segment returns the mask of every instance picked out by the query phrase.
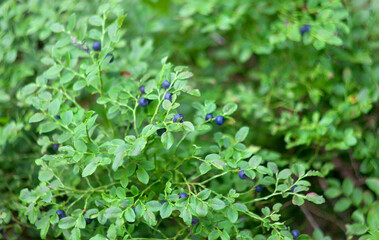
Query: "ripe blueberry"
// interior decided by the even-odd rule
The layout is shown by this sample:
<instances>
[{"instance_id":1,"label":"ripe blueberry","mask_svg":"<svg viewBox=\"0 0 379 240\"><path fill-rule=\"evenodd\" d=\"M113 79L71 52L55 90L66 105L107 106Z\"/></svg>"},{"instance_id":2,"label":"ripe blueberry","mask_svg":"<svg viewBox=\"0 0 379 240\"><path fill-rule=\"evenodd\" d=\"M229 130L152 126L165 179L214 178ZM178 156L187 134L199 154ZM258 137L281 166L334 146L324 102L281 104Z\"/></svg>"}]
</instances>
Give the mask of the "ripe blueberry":
<instances>
[{"instance_id":1,"label":"ripe blueberry","mask_svg":"<svg viewBox=\"0 0 379 240\"><path fill-rule=\"evenodd\" d=\"M141 107L145 107L150 103L148 99L141 97L139 100L139 104Z\"/></svg>"},{"instance_id":2,"label":"ripe blueberry","mask_svg":"<svg viewBox=\"0 0 379 240\"><path fill-rule=\"evenodd\" d=\"M94 51L100 51L101 49L101 43L97 41L93 43L92 48Z\"/></svg>"},{"instance_id":3,"label":"ripe blueberry","mask_svg":"<svg viewBox=\"0 0 379 240\"><path fill-rule=\"evenodd\" d=\"M89 218L85 218L86 225L90 224L92 221L93 220Z\"/></svg>"},{"instance_id":4,"label":"ripe blueberry","mask_svg":"<svg viewBox=\"0 0 379 240\"><path fill-rule=\"evenodd\" d=\"M199 222L199 219L197 218L193 218L191 222L191 225L194 226Z\"/></svg>"},{"instance_id":5,"label":"ripe blueberry","mask_svg":"<svg viewBox=\"0 0 379 240\"><path fill-rule=\"evenodd\" d=\"M179 195L179 199L183 198L187 198L188 196L188 194L186 193L180 193Z\"/></svg>"},{"instance_id":6,"label":"ripe blueberry","mask_svg":"<svg viewBox=\"0 0 379 240\"><path fill-rule=\"evenodd\" d=\"M212 119L213 118L213 114L211 113L210 113L206 115L205 120L207 121Z\"/></svg>"},{"instance_id":7,"label":"ripe blueberry","mask_svg":"<svg viewBox=\"0 0 379 240\"><path fill-rule=\"evenodd\" d=\"M165 89L168 89L170 86L170 82L166 80L162 83L162 87Z\"/></svg>"},{"instance_id":8,"label":"ripe blueberry","mask_svg":"<svg viewBox=\"0 0 379 240\"><path fill-rule=\"evenodd\" d=\"M173 120L173 122L178 122L178 119L181 124L184 120L184 115L182 114L175 114Z\"/></svg>"},{"instance_id":9,"label":"ripe blueberry","mask_svg":"<svg viewBox=\"0 0 379 240\"><path fill-rule=\"evenodd\" d=\"M62 118L58 115L56 115L53 117L57 120L60 120Z\"/></svg>"},{"instance_id":10,"label":"ripe blueberry","mask_svg":"<svg viewBox=\"0 0 379 240\"><path fill-rule=\"evenodd\" d=\"M216 117L215 120L214 120L217 125L223 125L225 121L224 117L220 115Z\"/></svg>"},{"instance_id":11,"label":"ripe blueberry","mask_svg":"<svg viewBox=\"0 0 379 240\"><path fill-rule=\"evenodd\" d=\"M145 92L145 87L143 84L139 89L142 94L146 93Z\"/></svg>"},{"instance_id":12,"label":"ripe blueberry","mask_svg":"<svg viewBox=\"0 0 379 240\"><path fill-rule=\"evenodd\" d=\"M169 100L171 103L172 101L172 94L168 92L167 92L164 97L164 99Z\"/></svg>"},{"instance_id":13,"label":"ripe blueberry","mask_svg":"<svg viewBox=\"0 0 379 240\"><path fill-rule=\"evenodd\" d=\"M156 132L158 136L161 136L165 131L166 133L166 129L164 128L160 129L159 128Z\"/></svg>"},{"instance_id":14,"label":"ripe blueberry","mask_svg":"<svg viewBox=\"0 0 379 240\"><path fill-rule=\"evenodd\" d=\"M255 191L258 192L262 192L263 191L263 187L261 185L257 185L255 188Z\"/></svg>"},{"instance_id":15,"label":"ripe blueberry","mask_svg":"<svg viewBox=\"0 0 379 240\"><path fill-rule=\"evenodd\" d=\"M162 200L161 203L162 206L164 204L168 201L166 200Z\"/></svg>"},{"instance_id":16,"label":"ripe blueberry","mask_svg":"<svg viewBox=\"0 0 379 240\"><path fill-rule=\"evenodd\" d=\"M291 192L293 193L295 189L297 186L298 185L293 185L295 186L291 187Z\"/></svg>"},{"instance_id":17,"label":"ripe blueberry","mask_svg":"<svg viewBox=\"0 0 379 240\"><path fill-rule=\"evenodd\" d=\"M238 174L239 178L243 180L248 178L245 174L244 170L242 170L238 172Z\"/></svg>"},{"instance_id":18,"label":"ripe blueberry","mask_svg":"<svg viewBox=\"0 0 379 240\"><path fill-rule=\"evenodd\" d=\"M110 57L109 63L112 63L114 61L114 57L113 54L109 53L107 53L105 57L105 58Z\"/></svg>"},{"instance_id":19,"label":"ripe blueberry","mask_svg":"<svg viewBox=\"0 0 379 240\"><path fill-rule=\"evenodd\" d=\"M304 25L300 27L300 31L301 35L303 35L308 32L310 31L311 27L311 25L307 24Z\"/></svg>"},{"instance_id":20,"label":"ripe blueberry","mask_svg":"<svg viewBox=\"0 0 379 240\"><path fill-rule=\"evenodd\" d=\"M297 239L301 234L299 230L295 229L291 231L291 233L294 239Z\"/></svg>"},{"instance_id":21,"label":"ripe blueberry","mask_svg":"<svg viewBox=\"0 0 379 240\"><path fill-rule=\"evenodd\" d=\"M57 150L58 152L59 144L53 144L52 146L52 150L56 152Z\"/></svg>"},{"instance_id":22,"label":"ripe blueberry","mask_svg":"<svg viewBox=\"0 0 379 240\"><path fill-rule=\"evenodd\" d=\"M66 216L66 214L64 210L57 210L56 213L58 215L59 219L65 218Z\"/></svg>"}]
</instances>

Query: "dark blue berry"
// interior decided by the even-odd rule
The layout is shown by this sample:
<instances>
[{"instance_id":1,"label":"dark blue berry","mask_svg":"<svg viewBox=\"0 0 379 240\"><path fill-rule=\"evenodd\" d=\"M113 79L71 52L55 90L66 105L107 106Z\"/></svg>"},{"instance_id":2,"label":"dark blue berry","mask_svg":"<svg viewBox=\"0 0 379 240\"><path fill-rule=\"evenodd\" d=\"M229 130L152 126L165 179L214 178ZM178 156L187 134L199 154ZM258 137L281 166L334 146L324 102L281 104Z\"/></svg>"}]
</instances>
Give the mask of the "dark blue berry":
<instances>
[{"instance_id":1,"label":"dark blue berry","mask_svg":"<svg viewBox=\"0 0 379 240\"><path fill-rule=\"evenodd\" d=\"M162 200L161 203L162 206L164 204L168 201L166 200Z\"/></svg>"},{"instance_id":2,"label":"dark blue berry","mask_svg":"<svg viewBox=\"0 0 379 240\"><path fill-rule=\"evenodd\" d=\"M167 131L166 130L165 128L161 128L163 129L158 129L156 132L158 136L160 136Z\"/></svg>"},{"instance_id":3,"label":"dark blue berry","mask_svg":"<svg viewBox=\"0 0 379 240\"><path fill-rule=\"evenodd\" d=\"M171 103L172 101L172 94L168 92L167 92L164 97L164 99L169 100Z\"/></svg>"},{"instance_id":4,"label":"dark blue berry","mask_svg":"<svg viewBox=\"0 0 379 240\"><path fill-rule=\"evenodd\" d=\"M291 231L291 233L294 239L297 239L301 234L299 230L295 229Z\"/></svg>"},{"instance_id":5,"label":"dark blue berry","mask_svg":"<svg viewBox=\"0 0 379 240\"><path fill-rule=\"evenodd\" d=\"M310 31L311 27L311 25L307 24L304 25L300 27L300 31L301 35L303 35L308 32Z\"/></svg>"},{"instance_id":6,"label":"dark blue berry","mask_svg":"<svg viewBox=\"0 0 379 240\"><path fill-rule=\"evenodd\" d=\"M213 114L211 113L210 113L206 115L205 120L207 121L212 119L213 118Z\"/></svg>"},{"instance_id":7,"label":"dark blue berry","mask_svg":"<svg viewBox=\"0 0 379 240\"><path fill-rule=\"evenodd\" d=\"M262 192L263 191L263 187L261 185L257 185L255 188L255 192Z\"/></svg>"},{"instance_id":8,"label":"dark blue berry","mask_svg":"<svg viewBox=\"0 0 379 240\"><path fill-rule=\"evenodd\" d=\"M197 218L193 218L191 222L191 225L194 226L199 222L199 219Z\"/></svg>"},{"instance_id":9,"label":"dark blue berry","mask_svg":"<svg viewBox=\"0 0 379 240\"><path fill-rule=\"evenodd\" d=\"M214 121L217 125L223 125L225 121L224 117L220 115L216 117Z\"/></svg>"},{"instance_id":10,"label":"dark blue berry","mask_svg":"<svg viewBox=\"0 0 379 240\"><path fill-rule=\"evenodd\" d=\"M139 89L142 94L145 94L145 87L143 84Z\"/></svg>"},{"instance_id":11,"label":"dark blue berry","mask_svg":"<svg viewBox=\"0 0 379 240\"><path fill-rule=\"evenodd\" d=\"M62 118L58 115L56 115L53 117L57 120L60 120Z\"/></svg>"},{"instance_id":12,"label":"dark blue berry","mask_svg":"<svg viewBox=\"0 0 379 240\"><path fill-rule=\"evenodd\" d=\"M86 225L90 224L92 221L93 220L89 218L85 218Z\"/></svg>"},{"instance_id":13,"label":"dark blue berry","mask_svg":"<svg viewBox=\"0 0 379 240\"><path fill-rule=\"evenodd\" d=\"M57 150L58 152L59 144L53 144L52 146L52 150L56 152Z\"/></svg>"},{"instance_id":14,"label":"dark blue berry","mask_svg":"<svg viewBox=\"0 0 379 240\"><path fill-rule=\"evenodd\" d=\"M56 213L58 215L59 219L65 218L66 216L66 214L64 210L57 210Z\"/></svg>"},{"instance_id":15,"label":"dark blue berry","mask_svg":"<svg viewBox=\"0 0 379 240\"><path fill-rule=\"evenodd\" d=\"M297 186L298 185L293 185L295 186L291 187L291 192L295 192L294 191Z\"/></svg>"},{"instance_id":16,"label":"dark blue berry","mask_svg":"<svg viewBox=\"0 0 379 240\"><path fill-rule=\"evenodd\" d=\"M146 107L150 102L148 99L141 97L139 100L139 105L142 107Z\"/></svg>"},{"instance_id":17,"label":"dark blue berry","mask_svg":"<svg viewBox=\"0 0 379 240\"><path fill-rule=\"evenodd\" d=\"M92 48L94 51L100 51L101 49L101 43L97 41L93 43Z\"/></svg>"},{"instance_id":18,"label":"dark blue berry","mask_svg":"<svg viewBox=\"0 0 379 240\"><path fill-rule=\"evenodd\" d=\"M244 170L242 170L238 172L238 174L239 178L243 180L248 178L245 174Z\"/></svg>"},{"instance_id":19,"label":"dark blue berry","mask_svg":"<svg viewBox=\"0 0 379 240\"><path fill-rule=\"evenodd\" d=\"M184 115L182 114L175 114L173 120L173 122L178 122L178 119L181 124L184 120Z\"/></svg>"},{"instance_id":20,"label":"dark blue berry","mask_svg":"<svg viewBox=\"0 0 379 240\"><path fill-rule=\"evenodd\" d=\"M162 83L162 87L165 89L168 89L170 86L170 82L166 80Z\"/></svg>"},{"instance_id":21,"label":"dark blue berry","mask_svg":"<svg viewBox=\"0 0 379 240\"><path fill-rule=\"evenodd\" d=\"M105 58L110 57L109 63L112 63L114 61L114 57L113 54L109 53L107 53L105 57Z\"/></svg>"},{"instance_id":22,"label":"dark blue berry","mask_svg":"<svg viewBox=\"0 0 379 240\"><path fill-rule=\"evenodd\" d=\"M183 198L187 198L188 196L188 194L186 193L180 193L179 195L179 199Z\"/></svg>"}]
</instances>

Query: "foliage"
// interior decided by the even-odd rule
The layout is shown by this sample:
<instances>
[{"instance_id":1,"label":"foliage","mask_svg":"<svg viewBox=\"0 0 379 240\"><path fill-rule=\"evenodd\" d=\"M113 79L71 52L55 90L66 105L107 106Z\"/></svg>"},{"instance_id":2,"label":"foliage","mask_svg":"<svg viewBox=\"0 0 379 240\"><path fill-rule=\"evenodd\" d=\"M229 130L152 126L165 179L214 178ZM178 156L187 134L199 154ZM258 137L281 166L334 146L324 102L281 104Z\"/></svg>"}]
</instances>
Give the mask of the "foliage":
<instances>
[{"instance_id":1,"label":"foliage","mask_svg":"<svg viewBox=\"0 0 379 240\"><path fill-rule=\"evenodd\" d=\"M163 239L294 239L291 230L299 229L302 235L296 239L377 239L379 235L378 177L379 151L378 109L379 93L378 37L379 5L374 1L333 1L319 0L297 1L236 1L114 0L104 4L82 0L74 4L68 0L51 2L6 0L0 4L0 74L0 133L1 165L0 236L9 239L29 238L102 239L158 238ZM101 42L101 51L93 50L91 45L96 41ZM204 120L212 112L213 118Z\"/></svg>"}]
</instances>

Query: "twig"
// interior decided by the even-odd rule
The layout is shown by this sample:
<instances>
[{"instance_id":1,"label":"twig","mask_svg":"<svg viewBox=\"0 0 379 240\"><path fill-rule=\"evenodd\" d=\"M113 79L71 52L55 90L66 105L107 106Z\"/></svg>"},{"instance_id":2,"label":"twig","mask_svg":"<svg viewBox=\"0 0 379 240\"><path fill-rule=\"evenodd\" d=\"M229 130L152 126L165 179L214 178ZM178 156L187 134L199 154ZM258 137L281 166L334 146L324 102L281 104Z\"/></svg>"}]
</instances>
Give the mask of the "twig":
<instances>
[{"instance_id":1,"label":"twig","mask_svg":"<svg viewBox=\"0 0 379 240\"><path fill-rule=\"evenodd\" d=\"M314 230L320 228L316 221L314 219L312 215L308 210L308 208L304 205L306 204L304 204L300 206L300 208L306 217L307 219L310 223Z\"/></svg>"}]
</instances>

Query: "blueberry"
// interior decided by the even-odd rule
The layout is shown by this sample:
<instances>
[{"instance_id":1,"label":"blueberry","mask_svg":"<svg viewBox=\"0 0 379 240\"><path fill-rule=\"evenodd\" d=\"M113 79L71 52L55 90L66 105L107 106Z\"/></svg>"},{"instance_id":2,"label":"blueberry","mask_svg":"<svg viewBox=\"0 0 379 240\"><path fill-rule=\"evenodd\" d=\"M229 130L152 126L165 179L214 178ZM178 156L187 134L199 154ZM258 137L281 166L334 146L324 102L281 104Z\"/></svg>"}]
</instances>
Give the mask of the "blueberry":
<instances>
[{"instance_id":1,"label":"blueberry","mask_svg":"<svg viewBox=\"0 0 379 240\"><path fill-rule=\"evenodd\" d=\"M199 222L199 219L197 218L193 218L191 222L191 225L194 226Z\"/></svg>"},{"instance_id":2,"label":"blueberry","mask_svg":"<svg viewBox=\"0 0 379 240\"><path fill-rule=\"evenodd\" d=\"M217 125L223 125L225 121L224 117L220 115L216 117L215 120L214 120Z\"/></svg>"},{"instance_id":3,"label":"blueberry","mask_svg":"<svg viewBox=\"0 0 379 240\"><path fill-rule=\"evenodd\" d=\"M142 94L146 93L145 92L145 87L143 84L139 89Z\"/></svg>"},{"instance_id":4,"label":"blueberry","mask_svg":"<svg viewBox=\"0 0 379 240\"><path fill-rule=\"evenodd\" d=\"M305 35L304 34L310 31L311 27L312 26L308 24L304 24L306 25L301 26L300 31L301 35Z\"/></svg>"},{"instance_id":5,"label":"blueberry","mask_svg":"<svg viewBox=\"0 0 379 240\"><path fill-rule=\"evenodd\" d=\"M262 192L263 191L263 187L261 185L257 185L255 188L255 191L258 192Z\"/></svg>"},{"instance_id":6,"label":"blueberry","mask_svg":"<svg viewBox=\"0 0 379 240\"><path fill-rule=\"evenodd\" d=\"M66 214L64 210L57 210L56 213L58 215L59 219L65 218L66 216Z\"/></svg>"},{"instance_id":7,"label":"blueberry","mask_svg":"<svg viewBox=\"0 0 379 240\"><path fill-rule=\"evenodd\" d=\"M62 118L58 115L56 115L53 117L57 120L60 120Z\"/></svg>"},{"instance_id":8,"label":"blueberry","mask_svg":"<svg viewBox=\"0 0 379 240\"><path fill-rule=\"evenodd\" d=\"M205 120L207 121L212 119L213 118L213 114L211 113L210 113L206 115Z\"/></svg>"},{"instance_id":9,"label":"blueberry","mask_svg":"<svg viewBox=\"0 0 379 240\"><path fill-rule=\"evenodd\" d=\"M94 51L100 51L101 49L101 43L97 41L93 43L92 48Z\"/></svg>"},{"instance_id":10,"label":"blueberry","mask_svg":"<svg viewBox=\"0 0 379 240\"><path fill-rule=\"evenodd\" d=\"M90 224L92 221L93 220L89 218L85 218L86 225Z\"/></svg>"},{"instance_id":11,"label":"blueberry","mask_svg":"<svg viewBox=\"0 0 379 240\"><path fill-rule=\"evenodd\" d=\"M301 234L299 230L295 229L291 231L291 233L294 239L297 239Z\"/></svg>"},{"instance_id":12,"label":"blueberry","mask_svg":"<svg viewBox=\"0 0 379 240\"><path fill-rule=\"evenodd\" d=\"M178 119L181 124L184 120L184 115L182 114L175 114L173 120L173 122L178 122Z\"/></svg>"},{"instance_id":13,"label":"blueberry","mask_svg":"<svg viewBox=\"0 0 379 240\"><path fill-rule=\"evenodd\" d=\"M161 128L163 129L158 129L156 132L158 136L160 136L167 131L166 130L165 128Z\"/></svg>"},{"instance_id":14,"label":"blueberry","mask_svg":"<svg viewBox=\"0 0 379 240\"><path fill-rule=\"evenodd\" d=\"M169 100L171 103L172 101L172 94L168 92L167 92L164 97L164 99Z\"/></svg>"},{"instance_id":15,"label":"blueberry","mask_svg":"<svg viewBox=\"0 0 379 240\"><path fill-rule=\"evenodd\" d=\"M245 174L244 170L242 170L238 172L238 174L239 178L243 180L248 178Z\"/></svg>"},{"instance_id":16,"label":"blueberry","mask_svg":"<svg viewBox=\"0 0 379 240\"><path fill-rule=\"evenodd\" d=\"M145 107L150 103L148 99L141 97L139 100L139 104L141 107Z\"/></svg>"},{"instance_id":17,"label":"blueberry","mask_svg":"<svg viewBox=\"0 0 379 240\"><path fill-rule=\"evenodd\" d=\"M162 83L162 87L165 89L168 89L170 86L170 82L166 80Z\"/></svg>"},{"instance_id":18,"label":"blueberry","mask_svg":"<svg viewBox=\"0 0 379 240\"><path fill-rule=\"evenodd\" d=\"M293 193L295 189L297 186L298 185L293 185L295 186L291 187L291 192Z\"/></svg>"},{"instance_id":19,"label":"blueberry","mask_svg":"<svg viewBox=\"0 0 379 240\"><path fill-rule=\"evenodd\" d=\"M179 199L183 198L187 198L188 196L188 194L186 193L180 193L179 195Z\"/></svg>"},{"instance_id":20,"label":"blueberry","mask_svg":"<svg viewBox=\"0 0 379 240\"><path fill-rule=\"evenodd\" d=\"M57 150L58 152L59 144L53 144L52 146L52 150L56 152Z\"/></svg>"},{"instance_id":21,"label":"blueberry","mask_svg":"<svg viewBox=\"0 0 379 240\"><path fill-rule=\"evenodd\" d=\"M168 201L166 200L162 200L161 203L162 206L164 204Z\"/></svg>"},{"instance_id":22,"label":"blueberry","mask_svg":"<svg viewBox=\"0 0 379 240\"><path fill-rule=\"evenodd\" d=\"M112 63L114 61L114 57L113 54L109 53L107 53L105 57L105 58L110 57L109 63Z\"/></svg>"}]
</instances>

